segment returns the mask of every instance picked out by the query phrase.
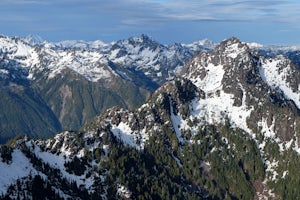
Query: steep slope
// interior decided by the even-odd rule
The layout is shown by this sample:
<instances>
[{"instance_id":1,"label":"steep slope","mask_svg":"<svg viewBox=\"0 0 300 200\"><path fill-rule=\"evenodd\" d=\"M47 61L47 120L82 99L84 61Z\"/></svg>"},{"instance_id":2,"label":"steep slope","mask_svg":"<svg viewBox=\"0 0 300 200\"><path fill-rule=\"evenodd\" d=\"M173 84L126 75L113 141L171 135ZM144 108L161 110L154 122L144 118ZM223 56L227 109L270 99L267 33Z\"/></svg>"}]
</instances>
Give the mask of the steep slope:
<instances>
[{"instance_id":1,"label":"steep slope","mask_svg":"<svg viewBox=\"0 0 300 200\"><path fill-rule=\"evenodd\" d=\"M175 75L193 55L193 49L205 48L199 43L186 46L178 44L169 46L162 45L145 35L107 44L100 41L89 42L79 41L67 41L55 44L43 41L40 37L15 38L0 36L0 52L1 60L0 75L1 81L16 82L29 92L34 93L33 97L38 96L41 100L31 99L30 94L27 101L42 103L27 109L28 105L16 100L16 106L23 112L39 107L41 113L50 113L53 122L49 129L53 133L60 128L70 130L78 129L85 122L109 107L117 105L131 109L140 104L156 89L169 78ZM35 130L25 123L19 123L15 125L13 120L6 120L7 127L19 127L11 136L24 129L29 136L43 134L45 133L37 133L39 122L44 129L41 120L35 120ZM10 135L9 130L5 127L2 131L9 139ZM11 119L11 112L4 112L5 118ZM10 87L6 87L7 91L10 92ZM3 108L0 112L7 111ZM13 102L13 96L9 95ZM57 119L60 124L56 125Z\"/></svg>"},{"instance_id":2,"label":"steep slope","mask_svg":"<svg viewBox=\"0 0 300 200\"><path fill-rule=\"evenodd\" d=\"M141 35L140 37L133 37L126 40L122 40L115 43L108 54L109 59L115 63L124 67L128 69L135 69L140 71L144 74L152 79L155 83L161 84L165 82L167 78L172 77L176 74L193 55L194 52L188 48L180 44L176 44L168 46L163 45L158 43L149 37L145 35Z\"/></svg>"},{"instance_id":3,"label":"steep slope","mask_svg":"<svg viewBox=\"0 0 300 200\"><path fill-rule=\"evenodd\" d=\"M152 98L145 104L135 111L131 112L117 107L110 109L94 119L91 123L87 124L78 132L64 132L59 134L52 139L35 141L24 138L18 138L5 146L1 147L2 164L4 171L9 167L19 173L3 176L1 188L4 196L26 198L31 197L37 197L41 190L45 191L43 199L52 195L65 199L69 197L82 199L91 198L101 198L106 199L119 198L123 199L134 198L176 199L197 198L249 198L256 194L252 185L256 181L263 178L263 167L258 149L253 141L244 133L240 130L234 130L229 127L206 125L197 127L197 132L183 131L181 125L192 128L193 122L183 123L189 116L189 105L197 96L198 90L189 80L179 79L165 85L153 94ZM21 161L27 164L27 170L23 170L15 164ZM38 183L44 185L38 193L32 187ZM233 184L238 176L239 185ZM255 160L245 160L248 155ZM234 142L236 145L235 149L231 148ZM256 167L256 170L244 171ZM230 139L225 141L225 135ZM247 176L252 177L248 181Z\"/></svg>"},{"instance_id":4,"label":"steep slope","mask_svg":"<svg viewBox=\"0 0 300 200\"><path fill-rule=\"evenodd\" d=\"M1 112L0 119L1 123L0 128L0 144L15 136L21 134L25 134L35 138L43 138L52 136L54 132L61 130L60 124L56 117L52 111L44 101L35 93L31 90L25 87L26 86L13 83L10 83L0 86L1 103L0 101Z\"/></svg>"},{"instance_id":5,"label":"steep slope","mask_svg":"<svg viewBox=\"0 0 300 200\"><path fill-rule=\"evenodd\" d=\"M91 42L77 41L68 41L52 44L47 44L53 49L58 49L63 50L67 49L80 50L89 50L101 52L109 61L111 61L116 72L121 75L127 75L125 76L133 81L148 78L153 82L152 84L156 83L156 86L160 85L165 82L169 78L171 78L178 74L183 66L191 59L195 51L208 50L214 47L214 43L208 40L199 41L191 44L181 44L177 43L170 45L164 45L159 43L150 37L144 34L140 36L132 37L114 42L110 43L104 43L100 41Z\"/></svg>"},{"instance_id":6,"label":"steep slope","mask_svg":"<svg viewBox=\"0 0 300 200\"><path fill-rule=\"evenodd\" d=\"M145 89L122 77L109 67L107 61L101 53L85 50L71 51L73 50L56 51L49 48L38 46L31 46L18 38L1 37L1 76L3 99L3 108L1 109L3 122L1 129L1 143L17 134L27 134L30 136L38 136L43 137L51 135L62 129L77 129L85 122L105 109L115 105L119 105L128 108L132 108L144 101L149 94L153 89L153 85L140 84L145 86ZM14 91L17 87L21 92L17 93Z\"/></svg>"},{"instance_id":7,"label":"steep slope","mask_svg":"<svg viewBox=\"0 0 300 200\"><path fill-rule=\"evenodd\" d=\"M9 168L17 172L0 177L0 187L4 197L27 199L31 197L48 198L52 195L64 199L70 198L133 199L145 198L152 199L258 199L294 199L299 196L299 186L298 167L300 163L299 154L299 133L300 119L299 106L299 80L292 75L299 76L299 70L286 57L265 58L234 37L222 42L213 51L198 53L186 66L182 73L183 78L177 78L166 83L153 93L150 99L139 108L131 111L118 107L109 109L86 124L78 131L65 131L48 140L29 140L25 138L17 138L1 148L1 168L5 171ZM33 188L37 185L44 185L38 189L45 192L43 197ZM18 166L19 161L25 163L25 168Z\"/></svg>"},{"instance_id":8,"label":"steep slope","mask_svg":"<svg viewBox=\"0 0 300 200\"><path fill-rule=\"evenodd\" d=\"M22 64L27 63L35 64L34 54L32 57L25 57L31 53L19 40L8 40L5 38L0 38L1 46L6 46L6 49L0 49L0 93L1 97L0 106L1 110L0 119L1 122L0 127L0 143L4 142L13 137L19 134L26 134L32 137L36 137L43 138L52 136L54 132L61 130L61 127L59 122L52 111L36 91L30 87L30 82L27 78L29 75L29 70Z\"/></svg>"},{"instance_id":9,"label":"steep slope","mask_svg":"<svg viewBox=\"0 0 300 200\"><path fill-rule=\"evenodd\" d=\"M285 199L286 196L293 197L298 196L291 191L298 186L293 185L293 181L298 180L299 177L294 177L296 167L295 163L298 163L300 123L299 102L300 92L299 69L289 60L283 56L279 56L272 58L265 58L254 52L245 44L234 38L232 38L221 43L214 51L207 53L200 53L189 63L183 73L183 76L191 80L201 91L202 97L191 104L192 115L201 122L212 124L220 123L223 124L229 123L231 127L239 128L247 132L255 142L259 148L265 165L265 180L263 184L272 185L275 197ZM282 188L286 184L288 188Z\"/></svg>"},{"instance_id":10,"label":"steep slope","mask_svg":"<svg viewBox=\"0 0 300 200\"><path fill-rule=\"evenodd\" d=\"M131 109L145 100L151 93L146 89L141 88L132 83L120 78L116 76L111 79L113 81L104 83L96 82L92 82L77 74L70 70L66 69L54 78L50 79L46 79L43 77L37 79L33 85L39 92L62 124L64 129L73 130L78 129L78 126L89 120L101 112L110 107L117 105Z\"/></svg>"},{"instance_id":11,"label":"steep slope","mask_svg":"<svg viewBox=\"0 0 300 200\"><path fill-rule=\"evenodd\" d=\"M295 199L300 195L298 169L300 163L299 152L300 115L299 110L299 71L291 61L282 56L266 59L235 38L221 42L213 51L199 53L188 63L182 73L182 77L171 80L154 92L149 100L137 109L130 111L120 107L114 107L97 116L78 131L65 131L48 140L29 140L25 138L16 138L0 148L1 156L0 188L3 198L49 198L108 199L229 199ZM16 173L6 173L9 169ZM22 162L23 166L18 165Z\"/></svg>"},{"instance_id":12,"label":"steep slope","mask_svg":"<svg viewBox=\"0 0 300 200\"><path fill-rule=\"evenodd\" d=\"M199 110L200 116L209 122L216 120L220 121L224 120L224 115L228 116L233 125L253 133L259 132L262 127L274 127L270 131L275 136L286 137L287 140L291 139L293 133L299 127L292 125L297 123L297 115L288 117L284 115L282 117L290 118L290 124L281 118L277 118L279 113L298 113L294 111L299 110L299 98L300 94L299 87L299 78L300 73L296 66L289 60L281 56L270 59L266 59L251 51L246 44L242 43L235 38L222 42L214 51L208 53L204 52L196 56L187 66L183 72L183 76L193 81L203 92L204 97L202 101L196 102L200 105L195 104L195 109ZM275 105L279 108L275 110L269 109Z\"/></svg>"}]
</instances>

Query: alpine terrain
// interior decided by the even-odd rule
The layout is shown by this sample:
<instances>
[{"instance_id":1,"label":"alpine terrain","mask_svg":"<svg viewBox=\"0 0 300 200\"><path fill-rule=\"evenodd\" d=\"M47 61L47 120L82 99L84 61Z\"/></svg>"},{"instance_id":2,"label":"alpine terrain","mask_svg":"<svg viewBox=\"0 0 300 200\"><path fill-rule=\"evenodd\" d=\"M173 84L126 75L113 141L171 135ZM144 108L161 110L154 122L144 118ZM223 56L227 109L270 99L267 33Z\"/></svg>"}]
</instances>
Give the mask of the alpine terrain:
<instances>
[{"instance_id":1,"label":"alpine terrain","mask_svg":"<svg viewBox=\"0 0 300 200\"><path fill-rule=\"evenodd\" d=\"M58 43L49 43L38 37L19 38L15 37L0 36L0 92L2 96L0 107L0 144L19 134L26 134L32 137L46 137L53 136L57 131L66 130L76 130L89 120L106 109L117 105L125 108L132 109L141 104L148 98L150 94L169 78L174 76L191 58L196 50L206 49L215 44L204 40L188 45L175 44L167 46L158 43L146 35L110 43L104 43L100 41L89 42L79 41L66 41Z\"/></svg>"},{"instance_id":2,"label":"alpine terrain","mask_svg":"<svg viewBox=\"0 0 300 200\"><path fill-rule=\"evenodd\" d=\"M30 77L33 84L32 90L38 94L32 104L42 100L47 111L45 117L54 115L63 120L64 115L58 115L59 106L66 108L69 114L73 107L69 104L76 90L91 88L85 92L77 92L82 95L90 95L95 87L93 80L98 84L108 76L118 77L122 85L131 83L141 92L139 84L133 81L137 74L131 70L140 70L152 83L163 84L151 94L147 101L135 109L129 109L119 106L109 108L86 123L77 131L63 131L49 139L30 139L25 136L16 137L1 147L0 178L0 194L3 199L162 199L296 199L300 197L300 177L299 173L300 157L300 75L299 66L283 55L265 56L234 37L222 42L211 50L199 51L185 65L177 77L171 78L177 67L164 63L171 70L157 72L146 65L130 59L131 55L128 50L122 54L123 45L136 45L131 39L114 44L118 53L111 51L109 56L100 57L108 62L95 62L95 70L101 68L107 71L107 76L88 77L75 60L71 68L66 60L79 59L81 55L91 54L99 58L93 50L87 51L81 46L72 48L60 46L44 48L37 46L32 50L39 52L36 57L20 58L20 62L45 63L45 69L36 64L29 68L18 66L25 71L23 76ZM28 94L19 88L27 81L19 83L8 82L8 92L15 88L22 95ZM86 80L86 86L77 87L78 81ZM59 96L62 100L60 104L50 103ZM49 55L62 58L49 62ZM118 59L129 65L118 64ZM148 57L149 53L135 55ZM36 109L35 114L39 114L39 108L31 107ZM65 78L68 84L61 84ZM62 65L53 65L54 61ZM56 92L56 96L52 96L51 92ZM58 122L54 120L53 127ZM158 57L165 55L158 53ZM141 38L133 41L139 42Z\"/></svg>"}]
</instances>

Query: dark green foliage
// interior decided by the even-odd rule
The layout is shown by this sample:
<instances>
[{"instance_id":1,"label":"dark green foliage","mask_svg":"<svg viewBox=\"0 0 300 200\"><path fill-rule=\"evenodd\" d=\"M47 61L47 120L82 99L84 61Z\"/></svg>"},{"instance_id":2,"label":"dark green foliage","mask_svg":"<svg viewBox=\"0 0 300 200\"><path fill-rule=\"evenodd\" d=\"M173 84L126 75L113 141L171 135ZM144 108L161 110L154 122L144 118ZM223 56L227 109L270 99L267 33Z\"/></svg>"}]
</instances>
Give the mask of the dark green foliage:
<instances>
[{"instance_id":1,"label":"dark green foliage","mask_svg":"<svg viewBox=\"0 0 300 200\"><path fill-rule=\"evenodd\" d=\"M65 166L68 173L78 175L76 176L80 176L83 175L86 169L86 166L85 165L87 164L86 160L82 160L80 159L76 156L69 162L67 162L63 165Z\"/></svg>"},{"instance_id":2,"label":"dark green foliage","mask_svg":"<svg viewBox=\"0 0 300 200\"><path fill-rule=\"evenodd\" d=\"M266 144L265 150L269 160L273 160L278 161L278 165L276 168L276 172L278 173L277 177L277 181L270 181L268 184L270 188L274 188L274 190L280 199L298 199L300 195L300 190L299 192L300 184L300 177L299 172L300 160L300 156L294 150L290 149L284 152L280 152L278 144L273 141L268 140Z\"/></svg>"},{"instance_id":3,"label":"dark green foliage","mask_svg":"<svg viewBox=\"0 0 300 200\"><path fill-rule=\"evenodd\" d=\"M51 168L47 163L43 163L41 159L37 158L26 145L20 144L23 152L30 160L34 167L48 177L46 181L37 175L27 180L18 180L24 183L14 185L9 188L8 195L18 191L18 195L22 198L23 191L37 199L51 199L50 194L57 199L61 198L52 188L57 187L66 194L79 199L102 199L104 193L110 199L127 199L118 192L119 185L125 186L130 192L130 199L254 199L258 186L265 180L265 170L262 158L255 142L242 130L235 128L231 128L229 122L224 125L217 126L209 125L201 126L196 134L192 136L190 144L180 144L171 124L162 125L161 132L153 133L145 147L142 151L126 146L108 131L105 142L91 152L84 148L84 157L74 157L64 165L69 173L81 176L91 168L90 162L94 159L100 164L94 170L104 178L95 177L94 184L90 187L94 190L88 192L84 187L78 185L74 182L63 178L59 170ZM280 162L277 172L281 175L285 170L289 170L284 179L280 179L276 182L268 182L268 188L274 188L279 199L294 199L298 197L299 179L298 175L299 157L294 151L287 151L283 155L279 155L279 147L271 141L266 141L265 155L273 155L276 160L284 158L290 161ZM79 132L75 135L75 146L83 144L83 134ZM109 149L106 154L101 147L103 144L108 145ZM39 196L38 191L43 191L47 196ZM17 185L26 185L26 189L21 187ZM3 199L10 196L2 196Z\"/></svg>"},{"instance_id":4,"label":"dark green foliage","mask_svg":"<svg viewBox=\"0 0 300 200\"><path fill-rule=\"evenodd\" d=\"M286 102L284 101L286 101L284 97L284 95L279 89L276 91L272 91L272 93L270 95L270 100L272 104L274 104L279 107L283 107L286 106Z\"/></svg>"},{"instance_id":5,"label":"dark green foliage","mask_svg":"<svg viewBox=\"0 0 300 200\"><path fill-rule=\"evenodd\" d=\"M183 198L183 193L180 184L180 176L178 168L175 161L172 158L171 154L164 154L157 158L153 158L153 152L149 152L146 150L142 154L136 150L131 148L120 146L117 148L113 147L110 152L108 161L102 166L110 171L105 184L109 185L108 195L109 199L116 198L116 186L118 182L126 186L132 193L132 199L171 199L171 197ZM174 163L170 166L168 162ZM162 148L160 154L164 152Z\"/></svg>"},{"instance_id":6,"label":"dark green foliage","mask_svg":"<svg viewBox=\"0 0 300 200\"><path fill-rule=\"evenodd\" d=\"M25 137L25 135L18 135L9 140L5 143L5 146L12 148L15 146L18 140L23 140Z\"/></svg>"},{"instance_id":7,"label":"dark green foliage","mask_svg":"<svg viewBox=\"0 0 300 200\"><path fill-rule=\"evenodd\" d=\"M62 199L58 193L51 187L53 186L49 181L45 181L41 176L37 175L33 177L31 175L26 179L21 179L17 180L16 184L12 185L8 188L7 194L4 196L0 196L0 199L10 199L12 198L8 196L11 194L16 194L13 196L17 196L17 199L30 199L28 198L35 200L58 200Z\"/></svg>"},{"instance_id":8,"label":"dark green foliage","mask_svg":"<svg viewBox=\"0 0 300 200\"><path fill-rule=\"evenodd\" d=\"M98 149L95 149L93 154L94 156L95 161L98 163L101 161L101 157L104 155L104 151L102 149L96 148Z\"/></svg>"},{"instance_id":9,"label":"dark green foliage","mask_svg":"<svg viewBox=\"0 0 300 200\"><path fill-rule=\"evenodd\" d=\"M225 128L218 130L217 127L209 125L201 128L195 138L195 143L189 146L185 146L183 150L183 156L181 160L183 164L183 172L187 179L199 187L205 189L209 196L219 199L229 198L232 199L252 199L255 193L253 185L255 180L263 180L264 169L260 155L254 141L250 140L242 131ZM231 146L229 149L228 145L234 145L235 149ZM249 141L249 144L243 141ZM228 146L225 138L227 138Z\"/></svg>"},{"instance_id":10,"label":"dark green foliage","mask_svg":"<svg viewBox=\"0 0 300 200\"><path fill-rule=\"evenodd\" d=\"M2 162L4 162L8 164L12 161L12 153L13 149L5 145L4 146L0 146L0 153L2 160Z\"/></svg>"},{"instance_id":11,"label":"dark green foliage","mask_svg":"<svg viewBox=\"0 0 300 200\"><path fill-rule=\"evenodd\" d=\"M214 126L205 126L200 129L198 134L194 137L195 143L183 146L179 142L171 127L167 125L162 125L162 134L155 134L150 137L148 144L141 153L134 149L120 145L110 144L110 152L107 160L100 166L110 172L107 177L105 184L109 186L108 192L109 198L116 198L117 184L121 184L127 187L132 193L132 199L200 199L204 198L209 199L253 199L255 193L254 184L255 181L262 181L264 178L264 168L260 154L254 141L249 138L242 130L235 130L228 127L219 128ZM227 147L234 144L235 149ZM228 144L223 141L226 136Z\"/></svg>"},{"instance_id":12,"label":"dark green foliage","mask_svg":"<svg viewBox=\"0 0 300 200\"><path fill-rule=\"evenodd\" d=\"M61 199L60 195L52 188L54 187L60 189L64 194L81 199L89 199L90 196L87 190L83 187L79 186L74 182L70 181L63 177L59 169L52 168L49 164L44 162L34 154L30 148L24 143L20 143L20 147L22 151L25 155L30 161L34 168L38 171L47 176L47 179L45 180L38 175L34 176L30 175L30 176L23 180L19 179L16 185L14 184L9 187L7 194L3 197L0 196L0 199L4 198L8 198L10 194L17 194L24 199L28 199L28 196L30 196L34 199ZM74 158L72 166L77 165L81 169L73 169L72 167L74 173L82 173L82 168L85 167L84 163L88 162L84 159L82 160ZM96 198L97 194L94 195Z\"/></svg>"},{"instance_id":13,"label":"dark green foliage","mask_svg":"<svg viewBox=\"0 0 300 200\"><path fill-rule=\"evenodd\" d=\"M31 191L32 195L32 199L40 200L45 199L45 200L47 199L51 200L52 199L61 199L58 194L56 194L54 190L50 187L52 186L46 182L38 175L37 175L33 178L32 182Z\"/></svg>"},{"instance_id":14,"label":"dark green foliage","mask_svg":"<svg viewBox=\"0 0 300 200\"><path fill-rule=\"evenodd\" d=\"M190 81L189 81L182 79L176 79L175 81L175 85L178 90L177 93L179 95L179 99L184 103L188 102L194 99L196 96L197 87Z\"/></svg>"}]
</instances>

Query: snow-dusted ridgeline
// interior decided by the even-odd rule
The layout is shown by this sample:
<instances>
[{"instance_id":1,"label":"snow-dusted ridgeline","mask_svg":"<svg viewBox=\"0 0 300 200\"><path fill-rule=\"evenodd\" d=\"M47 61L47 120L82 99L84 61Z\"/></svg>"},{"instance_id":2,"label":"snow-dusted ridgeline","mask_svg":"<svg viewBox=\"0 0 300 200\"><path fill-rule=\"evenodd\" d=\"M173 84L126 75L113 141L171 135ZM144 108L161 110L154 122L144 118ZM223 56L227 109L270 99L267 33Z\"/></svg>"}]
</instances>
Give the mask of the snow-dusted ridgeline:
<instances>
[{"instance_id":1,"label":"snow-dusted ridgeline","mask_svg":"<svg viewBox=\"0 0 300 200\"><path fill-rule=\"evenodd\" d=\"M70 69L86 78L88 80L94 82L101 80L110 81L111 77L120 75L123 78L132 81L126 74L126 69L141 71L142 73L158 82L164 82L167 77L177 74L187 61L192 57L195 50L207 49L212 47L213 43L207 40L184 45L179 44L169 45L162 45L145 35L138 37L133 37L126 40L121 40L116 42L106 43L99 40L93 41L64 41L56 43L51 43L44 41L38 36L31 36L23 38L0 36L0 52L6 56L4 59L16 61L20 66L27 71L25 76L30 79L35 79L36 72L43 72L49 78L53 78L58 75L65 69ZM123 67L122 71L110 68L110 62ZM1 75L5 75L4 71L0 71Z\"/></svg>"}]
</instances>

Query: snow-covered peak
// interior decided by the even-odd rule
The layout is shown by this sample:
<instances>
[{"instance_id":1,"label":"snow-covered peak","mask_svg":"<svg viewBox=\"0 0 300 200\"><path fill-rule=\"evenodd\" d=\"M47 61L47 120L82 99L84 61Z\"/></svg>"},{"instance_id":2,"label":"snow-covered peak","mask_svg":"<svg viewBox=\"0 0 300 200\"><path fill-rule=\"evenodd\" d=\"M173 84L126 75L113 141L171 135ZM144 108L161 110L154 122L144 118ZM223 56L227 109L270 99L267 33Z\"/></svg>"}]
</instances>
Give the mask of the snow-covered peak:
<instances>
[{"instance_id":1,"label":"snow-covered peak","mask_svg":"<svg viewBox=\"0 0 300 200\"><path fill-rule=\"evenodd\" d=\"M151 37L145 34L141 34L143 35L136 37L132 37L128 39L129 43L133 42L137 44L158 44L158 42L157 42Z\"/></svg>"},{"instance_id":2,"label":"snow-covered peak","mask_svg":"<svg viewBox=\"0 0 300 200\"><path fill-rule=\"evenodd\" d=\"M230 121L231 125L243 129L254 137L258 132L257 125L264 127L262 133L267 137L273 137L290 138L297 126L297 120L295 117L283 116L291 122L288 128L285 125L279 126L280 120L272 116L277 114L275 111L262 109L273 104L290 109L287 105L290 99L299 109L300 101L300 72L292 62L283 56L278 56L274 58L265 58L249 48L247 44L243 43L236 38L232 38L224 41L212 51L208 52L202 52L196 55L183 70L182 75L193 82L201 92L202 97L192 104L193 115L210 123L223 123L227 117ZM286 129L292 129L287 133ZM252 123L257 120L259 123ZM263 111L257 112L258 109ZM268 120L268 124L264 123ZM273 115L268 114L273 112Z\"/></svg>"},{"instance_id":3,"label":"snow-covered peak","mask_svg":"<svg viewBox=\"0 0 300 200\"><path fill-rule=\"evenodd\" d=\"M294 51L298 51L300 50L300 46L294 45L289 45L291 46L287 45L263 45L261 46L257 46L256 49L261 50L266 50L276 52L283 52Z\"/></svg>"},{"instance_id":4,"label":"snow-covered peak","mask_svg":"<svg viewBox=\"0 0 300 200\"><path fill-rule=\"evenodd\" d=\"M215 48L216 45L217 44L212 41L208 39L205 39L201 40L194 42L190 44L184 44L183 46L187 47L193 50L194 51L200 51L204 49L206 49L210 50L214 48Z\"/></svg>"},{"instance_id":5,"label":"snow-covered peak","mask_svg":"<svg viewBox=\"0 0 300 200\"><path fill-rule=\"evenodd\" d=\"M32 47L20 39L19 38L3 37L1 35L0 40L0 45L1 53L4 53L11 54L16 57L25 57L30 56L31 53L33 49Z\"/></svg>"},{"instance_id":6,"label":"snow-covered peak","mask_svg":"<svg viewBox=\"0 0 300 200\"><path fill-rule=\"evenodd\" d=\"M143 34L144 35L142 35L138 37L131 37L128 39L120 40L115 43L114 44L112 48L114 49L118 48L122 48L121 49L129 52L130 53L135 53L145 50L143 49L147 49L151 51L155 51L156 49L164 47L164 46L160 44L153 39L148 36Z\"/></svg>"},{"instance_id":7,"label":"snow-covered peak","mask_svg":"<svg viewBox=\"0 0 300 200\"><path fill-rule=\"evenodd\" d=\"M254 42L247 43L247 45L252 49L257 49L262 48L265 46L262 44Z\"/></svg>"},{"instance_id":8,"label":"snow-covered peak","mask_svg":"<svg viewBox=\"0 0 300 200\"><path fill-rule=\"evenodd\" d=\"M50 48L68 49L79 49L92 50L96 50L103 51L110 47L113 44L109 43L106 43L100 40L91 41L77 40L66 40L64 41L63 41L55 43L51 43L48 45L52 47Z\"/></svg>"},{"instance_id":9,"label":"snow-covered peak","mask_svg":"<svg viewBox=\"0 0 300 200\"><path fill-rule=\"evenodd\" d=\"M191 45L176 44L172 45L164 45L159 43L149 36L143 34L140 36L134 37L110 43L106 43L99 40L94 41L72 40L53 43L44 41L39 36L31 35L23 39L19 38L2 37L2 42L0 48L2 52L9 52L10 59L15 60L29 71L28 77L34 79L36 72L43 72L45 76L52 78L61 73L65 68L70 69L82 75L90 81L97 81L105 77L106 80L109 80L107 70L103 70L103 66L111 63L115 66L112 70L119 74L124 78L132 81L137 74L143 79L146 77L156 84L160 84L173 77L178 74L182 68L192 57L195 51L206 49L203 45L212 45L211 41L205 40L196 42ZM7 70L2 70L2 74L6 74ZM103 74L98 76L97 74Z\"/></svg>"},{"instance_id":10,"label":"snow-covered peak","mask_svg":"<svg viewBox=\"0 0 300 200\"><path fill-rule=\"evenodd\" d=\"M204 40L201 40L195 43L197 43L197 44L208 48L212 48L216 46L216 42L215 44L212 40L206 39L202 39Z\"/></svg>"},{"instance_id":11,"label":"snow-covered peak","mask_svg":"<svg viewBox=\"0 0 300 200\"><path fill-rule=\"evenodd\" d=\"M38 54L35 49L30 45L19 38L4 37L2 35L0 38L0 56L2 60L5 64L0 67L3 72L4 70L8 76L11 73L15 73L10 76L15 79L18 75L14 74L16 73L21 74L22 78L26 77L28 78L32 78L31 69L32 66L35 66L40 62Z\"/></svg>"},{"instance_id":12,"label":"snow-covered peak","mask_svg":"<svg viewBox=\"0 0 300 200\"><path fill-rule=\"evenodd\" d=\"M41 37L42 36L36 35L31 34L27 36L22 40L31 45L38 45L43 43L44 42L46 41Z\"/></svg>"},{"instance_id":13,"label":"snow-covered peak","mask_svg":"<svg viewBox=\"0 0 300 200\"><path fill-rule=\"evenodd\" d=\"M7 63L1 71L1 74L7 75L11 71L17 68L23 68L23 72L26 77L30 79L35 79L36 74L43 71L43 76L47 76L49 78L53 78L65 69L69 69L74 71L81 75L90 81L96 82L101 79L110 80L111 77L116 74L108 65L108 61L105 55L96 50L92 50L90 47L105 48L109 45L98 40L90 43L74 41L65 41L60 47L64 46L69 48L54 48L55 44L44 42L38 46L32 46L30 43L32 38L31 36L26 39L6 37L0 37L0 56L4 56L3 58Z\"/></svg>"},{"instance_id":14,"label":"snow-covered peak","mask_svg":"<svg viewBox=\"0 0 300 200\"><path fill-rule=\"evenodd\" d=\"M249 49L250 48L246 45L248 44L243 43L238 39L234 37L231 38L226 40L225 40L219 44L216 48L221 52L225 53L228 57L235 58L239 55L246 53Z\"/></svg>"},{"instance_id":15,"label":"snow-covered peak","mask_svg":"<svg viewBox=\"0 0 300 200\"><path fill-rule=\"evenodd\" d=\"M140 35L142 36L132 37L128 40L133 40L137 42L153 41L154 41L153 38L152 38L149 36L145 34Z\"/></svg>"},{"instance_id":16,"label":"snow-covered peak","mask_svg":"<svg viewBox=\"0 0 300 200\"><path fill-rule=\"evenodd\" d=\"M248 46L234 37L223 42L211 51L198 52L187 66L182 78L175 78L164 85L152 95L148 102L136 110L130 111L115 107L108 110L77 132L66 131L44 141L27 141L12 151L10 161L0 161L1 174L0 183L0 193L6 193L9 188L19 187L20 192L26 192L17 181L22 181L28 176L38 174L51 183L51 187L67 199L80 193L97 191L107 196L107 184L115 174L114 167L129 166L130 176L140 178L138 172L140 166L147 167L141 159L160 149L170 156L163 160L162 165L157 167L155 161L148 172L154 172L154 178L160 166L164 166L169 169L177 164L180 170L190 165L189 153L196 154L188 145L195 145L201 155L197 158L200 169L203 162L208 168L205 177L218 177L209 175L223 162L228 165L228 158L237 159L234 165L240 167L240 174L255 174L259 168L257 163L261 162L262 177L268 181L275 181L288 176L296 167L287 162L278 160L294 152L272 155L275 151L294 150L299 153L299 116L295 105L299 106L299 72L295 71L295 67L289 60L282 56L267 59L249 50ZM169 48L163 45L154 50L146 46L139 46L143 39L138 38L122 42L109 53L88 49L75 48L63 49L45 45L34 49L47 65L33 67L47 69L54 76L67 68L75 71L93 82L99 80L89 77L99 70L100 74L107 70L111 72L116 71L104 64L110 61L126 67L139 66L146 72L160 71L165 59L175 63L189 50L180 49L185 45L176 44ZM123 179L117 177L113 184L116 193L126 198L130 198L130 184L117 183ZM16 39L9 48L9 55L14 55L22 45ZM72 183L72 188L77 185L80 189L78 193L62 188L67 183ZM145 152L140 158L135 150L132 154L129 147L124 148L120 143ZM252 159L251 155L258 156L248 162L255 164L250 168L244 162L243 157ZM221 139L230 151L222 148L223 143L214 143ZM139 160L137 167L131 167L136 158ZM223 156L225 151L237 153ZM221 154L220 161L215 162L215 157ZM128 164L123 162L126 157L130 159ZM103 192L99 190L99 185L104 186ZM169 165L169 159L174 159L174 163ZM290 171L281 171L284 166ZM26 51L19 55L27 56ZM250 146L256 147L256 153ZM210 163L202 159L211 159ZM190 183L184 188L191 188ZM0 72L7 73L4 68ZM245 151L242 155L239 151ZM124 153L118 157L118 153ZM16 173L10 173L12 169ZM201 154L208 151L206 155ZM255 176L252 180L257 180Z\"/></svg>"},{"instance_id":17,"label":"snow-covered peak","mask_svg":"<svg viewBox=\"0 0 300 200\"><path fill-rule=\"evenodd\" d=\"M108 62L104 55L96 51L82 51L78 50L70 51L63 51L57 50L54 55L52 51L45 52L48 53L52 53L51 55L46 55L51 61L47 67L50 71L48 77L53 78L57 75L61 73L65 69L69 69L73 70L84 77L89 81L96 82L102 79L110 80L111 77L116 74L108 65L107 66Z\"/></svg>"},{"instance_id":18,"label":"snow-covered peak","mask_svg":"<svg viewBox=\"0 0 300 200\"><path fill-rule=\"evenodd\" d=\"M177 70L180 70L188 60L192 57L193 53L192 51L180 45L172 45L166 46L159 43L155 41L146 35L143 35L139 37L134 37L124 40L118 41L112 45L111 49L107 52L109 60L120 66L123 66L123 68L129 69L141 72L146 76L151 78L154 82L161 83L165 82L166 79L175 75Z\"/></svg>"}]
</instances>

